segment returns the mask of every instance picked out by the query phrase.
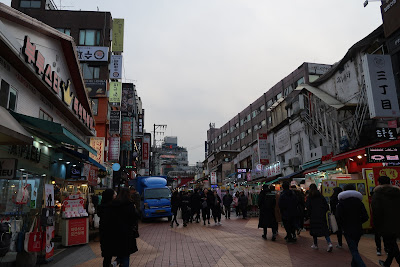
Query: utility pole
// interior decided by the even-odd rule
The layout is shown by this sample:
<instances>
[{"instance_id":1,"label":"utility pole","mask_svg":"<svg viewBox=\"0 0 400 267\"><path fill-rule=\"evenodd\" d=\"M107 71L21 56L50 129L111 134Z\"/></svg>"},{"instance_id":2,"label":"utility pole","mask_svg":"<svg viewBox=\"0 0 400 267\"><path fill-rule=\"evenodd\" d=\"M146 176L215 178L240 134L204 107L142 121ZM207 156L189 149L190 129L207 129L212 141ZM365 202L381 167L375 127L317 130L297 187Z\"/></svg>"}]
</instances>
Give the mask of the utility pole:
<instances>
[{"instance_id":1,"label":"utility pole","mask_svg":"<svg viewBox=\"0 0 400 267\"><path fill-rule=\"evenodd\" d=\"M163 135L164 135L167 125L165 124L154 124L153 133L153 138L152 157L152 175L156 174L155 173L156 154L157 142L158 141L162 141L162 139L157 140L156 138L156 134ZM160 131L157 131L158 130Z\"/></svg>"}]
</instances>

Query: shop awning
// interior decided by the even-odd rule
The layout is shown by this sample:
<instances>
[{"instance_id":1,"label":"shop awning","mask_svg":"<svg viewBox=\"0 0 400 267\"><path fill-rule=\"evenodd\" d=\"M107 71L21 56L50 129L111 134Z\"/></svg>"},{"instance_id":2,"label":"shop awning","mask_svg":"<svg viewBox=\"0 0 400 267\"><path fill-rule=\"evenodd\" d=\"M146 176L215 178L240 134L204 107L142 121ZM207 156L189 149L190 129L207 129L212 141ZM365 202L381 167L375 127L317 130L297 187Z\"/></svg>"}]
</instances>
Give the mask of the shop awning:
<instances>
[{"instance_id":1,"label":"shop awning","mask_svg":"<svg viewBox=\"0 0 400 267\"><path fill-rule=\"evenodd\" d=\"M319 88L311 86L307 84L301 84L294 90L302 90L304 89L310 92L317 97L327 104L337 109L339 109L345 106L345 105L332 96L328 94Z\"/></svg>"},{"instance_id":2,"label":"shop awning","mask_svg":"<svg viewBox=\"0 0 400 267\"><path fill-rule=\"evenodd\" d=\"M304 172L304 170L300 170L300 171L295 172L286 176L278 178L278 180L282 180L292 178L292 177L300 174Z\"/></svg>"},{"instance_id":3,"label":"shop awning","mask_svg":"<svg viewBox=\"0 0 400 267\"><path fill-rule=\"evenodd\" d=\"M388 140L380 142L367 146L353 150L336 155L332 157L332 161L337 161L342 159L354 157L360 155L364 155L366 152L366 148L377 147L389 147L400 144L400 139L396 140Z\"/></svg>"},{"instance_id":4,"label":"shop awning","mask_svg":"<svg viewBox=\"0 0 400 267\"><path fill-rule=\"evenodd\" d=\"M336 162L331 162L329 163L328 163L321 165L316 169L319 171L323 171L327 170L334 169L336 168L338 163Z\"/></svg>"},{"instance_id":5,"label":"shop awning","mask_svg":"<svg viewBox=\"0 0 400 267\"><path fill-rule=\"evenodd\" d=\"M14 117L4 108L0 106L0 145L23 144L32 144L33 140L31 136Z\"/></svg>"},{"instance_id":6,"label":"shop awning","mask_svg":"<svg viewBox=\"0 0 400 267\"><path fill-rule=\"evenodd\" d=\"M321 164L321 159L317 159L315 160L314 160L307 162L302 165L302 169L304 170L317 166Z\"/></svg>"},{"instance_id":7,"label":"shop awning","mask_svg":"<svg viewBox=\"0 0 400 267\"><path fill-rule=\"evenodd\" d=\"M88 162L95 166L104 171L106 171L106 167L102 165L87 155L70 149L62 147L63 148L60 148L61 151L66 152L78 158Z\"/></svg>"},{"instance_id":8,"label":"shop awning","mask_svg":"<svg viewBox=\"0 0 400 267\"><path fill-rule=\"evenodd\" d=\"M96 150L69 131L65 127L58 123L28 116L17 113L10 111L11 115L20 123L27 128L28 128L39 135L42 135L44 139L60 144L64 143L83 148L88 151L97 156Z\"/></svg>"},{"instance_id":9,"label":"shop awning","mask_svg":"<svg viewBox=\"0 0 400 267\"><path fill-rule=\"evenodd\" d=\"M273 180L266 182L267 185L274 183L280 180L281 177L277 178Z\"/></svg>"}]
</instances>

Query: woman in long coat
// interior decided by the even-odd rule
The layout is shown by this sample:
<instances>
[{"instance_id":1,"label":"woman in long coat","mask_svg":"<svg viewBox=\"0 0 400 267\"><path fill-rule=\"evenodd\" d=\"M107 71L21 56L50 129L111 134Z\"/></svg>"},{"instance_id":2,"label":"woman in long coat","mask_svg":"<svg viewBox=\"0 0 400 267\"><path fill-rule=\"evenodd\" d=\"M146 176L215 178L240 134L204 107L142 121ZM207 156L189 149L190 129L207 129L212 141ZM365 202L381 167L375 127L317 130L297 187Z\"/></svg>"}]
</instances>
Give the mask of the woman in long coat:
<instances>
[{"instance_id":1,"label":"woman in long coat","mask_svg":"<svg viewBox=\"0 0 400 267\"><path fill-rule=\"evenodd\" d=\"M174 191L172 194L171 201L171 212L173 215L173 217L170 226L173 227L173 223L175 222L177 227L178 225L179 227L179 223L177 221L177 213L179 208L181 204L181 203L178 191Z\"/></svg>"},{"instance_id":2,"label":"woman in long coat","mask_svg":"<svg viewBox=\"0 0 400 267\"><path fill-rule=\"evenodd\" d=\"M318 190L315 184L310 184L310 192L306 204L308 216L310 219L310 235L313 236L313 240L314 242L311 248L318 249L318 242L317 237L324 236L328 244L327 252L331 252L333 248L329 235L329 231L327 219L327 213L329 209L328 203L322 195Z\"/></svg>"},{"instance_id":3,"label":"woman in long coat","mask_svg":"<svg viewBox=\"0 0 400 267\"><path fill-rule=\"evenodd\" d=\"M101 204L98 207L98 211L97 213L100 218L99 226L100 244L103 260L103 266L109 267L111 263L112 258L112 254L111 250L112 244L110 244L111 240L107 240L107 235L104 235L105 222L106 220L105 215L107 210L110 206L115 196L115 191L112 189L107 189L103 191L102 196Z\"/></svg>"},{"instance_id":4,"label":"woman in long coat","mask_svg":"<svg viewBox=\"0 0 400 267\"><path fill-rule=\"evenodd\" d=\"M259 195L258 204L260 212L258 228L263 228L264 231L262 237L267 240L267 228L272 228L273 235L271 240L275 242L278 228L278 224L275 217L276 200L276 196L271 191L268 185L263 185L263 188Z\"/></svg>"},{"instance_id":5,"label":"woman in long coat","mask_svg":"<svg viewBox=\"0 0 400 267\"><path fill-rule=\"evenodd\" d=\"M107 246L112 255L113 256L117 256L117 261L121 267L129 267L129 256L138 250L136 240L138 236L137 228L136 227L138 219L134 203L132 199L128 188L121 188L119 193L116 198L111 204L103 216L104 220L103 229L105 240L107 240Z\"/></svg>"}]
</instances>

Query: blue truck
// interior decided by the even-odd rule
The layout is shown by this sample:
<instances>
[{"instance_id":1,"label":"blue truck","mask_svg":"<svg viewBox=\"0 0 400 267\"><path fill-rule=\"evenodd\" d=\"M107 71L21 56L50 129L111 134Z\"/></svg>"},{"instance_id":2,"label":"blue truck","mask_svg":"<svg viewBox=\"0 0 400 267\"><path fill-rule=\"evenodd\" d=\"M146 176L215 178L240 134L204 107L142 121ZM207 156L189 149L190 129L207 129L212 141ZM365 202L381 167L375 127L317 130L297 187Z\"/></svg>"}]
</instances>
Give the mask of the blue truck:
<instances>
[{"instance_id":1,"label":"blue truck","mask_svg":"<svg viewBox=\"0 0 400 267\"><path fill-rule=\"evenodd\" d=\"M169 221L172 219L171 206L171 192L167 185L167 180L166 176L139 176L129 182L129 185L134 186L141 197L141 212L142 220L145 220L149 218L167 217Z\"/></svg>"}]
</instances>

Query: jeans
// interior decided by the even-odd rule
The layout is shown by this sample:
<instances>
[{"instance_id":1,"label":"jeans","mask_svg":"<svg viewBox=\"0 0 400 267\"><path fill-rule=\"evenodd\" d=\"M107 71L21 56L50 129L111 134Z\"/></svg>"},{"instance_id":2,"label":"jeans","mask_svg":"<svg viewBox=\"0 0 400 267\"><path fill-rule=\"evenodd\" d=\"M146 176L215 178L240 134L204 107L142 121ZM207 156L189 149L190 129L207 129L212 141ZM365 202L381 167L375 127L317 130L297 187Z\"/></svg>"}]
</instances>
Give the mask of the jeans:
<instances>
[{"instance_id":1,"label":"jeans","mask_svg":"<svg viewBox=\"0 0 400 267\"><path fill-rule=\"evenodd\" d=\"M397 243L397 239L396 235L383 235L383 241L385 246L388 251L388 255L386 260L385 261L385 266L390 266L392 263L393 259L396 259L397 262L400 266L400 252Z\"/></svg>"},{"instance_id":2,"label":"jeans","mask_svg":"<svg viewBox=\"0 0 400 267\"><path fill-rule=\"evenodd\" d=\"M313 236L313 241L316 246L318 246L318 241L317 236ZM328 244L332 243L331 242L331 240L328 234L326 237L325 235L325 238Z\"/></svg>"},{"instance_id":3,"label":"jeans","mask_svg":"<svg viewBox=\"0 0 400 267\"><path fill-rule=\"evenodd\" d=\"M129 267L129 255L127 256L118 256L116 260L120 265L120 267Z\"/></svg>"},{"instance_id":4,"label":"jeans","mask_svg":"<svg viewBox=\"0 0 400 267\"><path fill-rule=\"evenodd\" d=\"M347 244L352 255L351 267L366 267L366 266L361 257L358 250L358 244L360 240L361 236L356 237L352 236L351 237L345 234L344 234Z\"/></svg>"}]
</instances>

